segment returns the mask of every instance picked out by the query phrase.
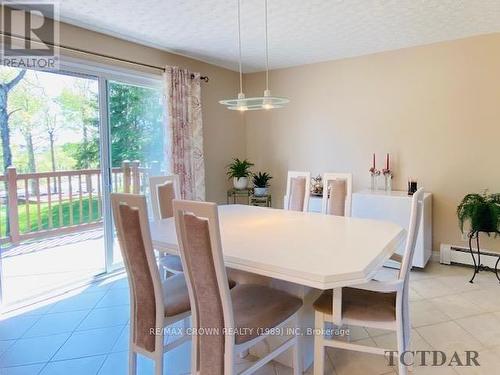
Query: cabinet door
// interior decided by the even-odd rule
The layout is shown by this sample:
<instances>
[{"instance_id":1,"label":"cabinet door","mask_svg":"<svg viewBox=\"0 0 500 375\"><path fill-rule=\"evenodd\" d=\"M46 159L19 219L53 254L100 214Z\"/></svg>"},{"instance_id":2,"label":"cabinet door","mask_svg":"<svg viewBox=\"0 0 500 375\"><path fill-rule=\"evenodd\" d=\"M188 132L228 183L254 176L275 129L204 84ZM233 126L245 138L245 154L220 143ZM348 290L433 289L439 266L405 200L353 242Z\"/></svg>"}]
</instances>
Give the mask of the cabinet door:
<instances>
[{"instance_id":1,"label":"cabinet door","mask_svg":"<svg viewBox=\"0 0 500 375\"><path fill-rule=\"evenodd\" d=\"M389 221L397 224L401 226L406 230L408 229L411 206L411 197L363 194L353 194L352 213L352 217ZM420 267L424 267L429 257L426 253L430 253L430 248L424 251L424 218L430 216L426 214L427 208L425 202L427 198L424 202L424 209L417 239L413 262L413 266ZM397 253L403 255L405 243L403 241L398 248Z\"/></svg>"}]
</instances>

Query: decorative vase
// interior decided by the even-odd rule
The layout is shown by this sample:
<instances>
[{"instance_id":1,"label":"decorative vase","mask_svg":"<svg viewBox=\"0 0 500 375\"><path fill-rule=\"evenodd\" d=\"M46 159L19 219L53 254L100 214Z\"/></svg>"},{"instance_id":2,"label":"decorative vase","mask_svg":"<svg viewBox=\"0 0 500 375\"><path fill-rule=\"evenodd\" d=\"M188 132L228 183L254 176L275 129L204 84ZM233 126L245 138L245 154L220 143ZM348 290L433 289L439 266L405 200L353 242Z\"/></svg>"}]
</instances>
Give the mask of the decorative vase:
<instances>
[{"instance_id":1,"label":"decorative vase","mask_svg":"<svg viewBox=\"0 0 500 375\"><path fill-rule=\"evenodd\" d=\"M248 186L248 178L246 177L238 177L240 178L234 177L233 180L233 185L235 189L239 190L243 190L247 188Z\"/></svg>"},{"instance_id":2,"label":"decorative vase","mask_svg":"<svg viewBox=\"0 0 500 375\"><path fill-rule=\"evenodd\" d=\"M269 195L268 194L268 188L266 187L254 187L254 195L260 197Z\"/></svg>"}]
</instances>

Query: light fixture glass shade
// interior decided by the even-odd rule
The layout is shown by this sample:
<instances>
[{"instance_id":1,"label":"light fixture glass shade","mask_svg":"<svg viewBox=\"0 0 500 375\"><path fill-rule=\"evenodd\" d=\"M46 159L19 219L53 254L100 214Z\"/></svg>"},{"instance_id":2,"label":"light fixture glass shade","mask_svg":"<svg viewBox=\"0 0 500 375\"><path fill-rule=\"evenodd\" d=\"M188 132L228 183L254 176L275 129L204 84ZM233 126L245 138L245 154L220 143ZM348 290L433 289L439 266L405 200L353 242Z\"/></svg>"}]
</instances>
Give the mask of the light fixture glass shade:
<instances>
[{"instance_id":1,"label":"light fixture glass shade","mask_svg":"<svg viewBox=\"0 0 500 375\"><path fill-rule=\"evenodd\" d=\"M271 91L267 90L264 92L264 96L260 97L245 98L244 94L240 93L237 99L233 99L223 100L219 101L220 104L226 105L228 109L233 110L247 111L248 110L258 110L267 109L282 108L286 104L290 102L289 98L271 96Z\"/></svg>"},{"instance_id":2,"label":"light fixture glass shade","mask_svg":"<svg viewBox=\"0 0 500 375\"><path fill-rule=\"evenodd\" d=\"M281 108L287 103L289 103L289 99L281 97L253 97L253 98L221 100L219 103L227 106L228 109L233 110L239 110L241 111L266 109Z\"/></svg>"}]
</instances>

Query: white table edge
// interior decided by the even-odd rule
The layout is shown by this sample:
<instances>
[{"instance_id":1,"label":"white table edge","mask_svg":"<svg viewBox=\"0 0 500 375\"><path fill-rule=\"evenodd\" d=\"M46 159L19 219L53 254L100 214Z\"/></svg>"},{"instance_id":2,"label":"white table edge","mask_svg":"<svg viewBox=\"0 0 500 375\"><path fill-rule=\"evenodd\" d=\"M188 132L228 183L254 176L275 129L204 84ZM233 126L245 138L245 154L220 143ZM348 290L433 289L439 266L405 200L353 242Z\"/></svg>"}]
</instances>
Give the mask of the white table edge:
<instances>
[{"instance_id":1,"label":"white table edge","mask_svg":"<svg viewBox=\"0 0 500 375\"><path fill-rule=\"evenodd\" d=\"M373 271L360 273L348 279L338 279L332 280L328 278L321 280L316 280L298 276L294 276L277 271L274 271L260 267L257 265L245 265L239 262L232 260L231 257L225 257L225 262L226 266L232 269L253 273L259 275L282 280L300 285L322 290L334 289L335 288L364 283L369 282L388 260L395 251L398 244L402 239L404 232L402 228L400 232L386 247L382 253L366 268ZM158 251L179 256L179 251L177 246L172 244L169 245L153 240L153 247Z\"/></svg>"}]
</instances>

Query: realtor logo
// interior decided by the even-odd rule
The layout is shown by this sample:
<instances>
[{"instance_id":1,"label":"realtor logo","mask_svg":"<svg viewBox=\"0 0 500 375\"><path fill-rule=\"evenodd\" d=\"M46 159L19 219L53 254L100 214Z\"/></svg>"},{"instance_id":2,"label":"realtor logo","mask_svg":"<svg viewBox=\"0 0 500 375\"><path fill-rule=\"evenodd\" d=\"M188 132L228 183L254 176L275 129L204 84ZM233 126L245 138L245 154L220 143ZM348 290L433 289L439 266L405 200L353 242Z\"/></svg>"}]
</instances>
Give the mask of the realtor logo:
<instances>
[{"instance_id":1,"label":"realtor logo","mask_svg":"<svg viewBox=\"0 0 500 375\"><path fill-rule=\"evenodd\" d=\"M2 36L0 53L3 65L17 68L50 69L57 68L59 57L56 47L59 43L58 3L43 1L2 1L0 25Z\"/></svg>"}]
</instances>

